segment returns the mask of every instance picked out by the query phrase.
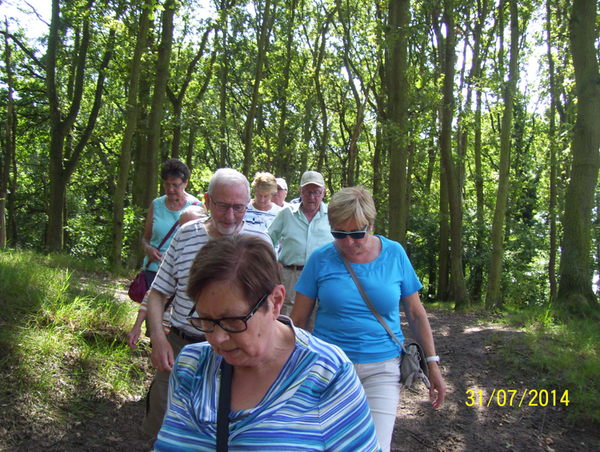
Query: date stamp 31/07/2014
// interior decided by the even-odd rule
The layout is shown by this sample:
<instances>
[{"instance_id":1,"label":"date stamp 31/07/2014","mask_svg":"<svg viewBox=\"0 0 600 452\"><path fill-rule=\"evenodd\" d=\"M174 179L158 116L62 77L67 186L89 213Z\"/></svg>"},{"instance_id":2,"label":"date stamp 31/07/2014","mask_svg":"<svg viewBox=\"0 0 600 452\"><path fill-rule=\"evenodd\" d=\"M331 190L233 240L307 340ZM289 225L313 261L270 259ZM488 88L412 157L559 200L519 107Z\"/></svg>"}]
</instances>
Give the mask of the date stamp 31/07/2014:
<instances>
[{"instance_id":1,"label":"date stamp 31/07/2014","mask_svg":"<svg viewBox=\"0 0 600 452\"><path fill-rule=\"evenodd\" d=\"M495 405L502 407L520 407L524 406L537 407L546 407L548 406L555 407L560 405L569 406L569 397L568 390L562 391L541 389L526 389L522 390L510 389L494 389L490 396L485 395L482 390L472 390L470 389L466 391L467 399L465 403L468 407L475 406L488 407Z\"/></svg>"}]
</instances>

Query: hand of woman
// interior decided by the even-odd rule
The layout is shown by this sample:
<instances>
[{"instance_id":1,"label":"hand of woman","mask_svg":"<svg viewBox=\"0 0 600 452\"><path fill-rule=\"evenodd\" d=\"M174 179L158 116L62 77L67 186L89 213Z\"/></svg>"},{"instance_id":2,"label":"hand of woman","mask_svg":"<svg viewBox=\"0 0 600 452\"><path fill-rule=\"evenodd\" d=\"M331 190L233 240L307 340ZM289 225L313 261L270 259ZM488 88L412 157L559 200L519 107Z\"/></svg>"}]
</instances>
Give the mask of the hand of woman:
<instances>
[{"instance_id":1,"label":"hand of woman","mask_svg":"<svg viewBox=\"0 0 600 452\"><path fill-rule=\"evenodd\" d=\"M416 340L423 348L425 356L435 356L435 351L434 340L426 311L421 302L417 291L401 300L403 304L405 313L412 332ZM429 390L433 408L438 409L445 399L446 386L437 362L433 361L428 363L430 373L429 378L431 385Z\"/></svg>"},{"instance_id":2,"label":"hand of woman","mask_svg":"<svg viewBox=\"0 0 600 452\"><path fill-rule=\"evenodd\" d=\"M436 409L440 407L445 399L446 387L445 383L442 376L437 362L428 363L430 373L429 378L431 384L429 389L430 399L432 403L433 408Z\"/></svg>"},{"instance_id":3,"label":"hand of woman","mask_svg":"<svg viewBox=\"0 0 600 452\"><path fill-rule=\"evenodd\" d=\"M159 251L159 250L154 247L150 246L145 247L145 251L147 255L150 262L156 261L160 261L162 259L163 255Z\"/></svg>"}]
</instances>

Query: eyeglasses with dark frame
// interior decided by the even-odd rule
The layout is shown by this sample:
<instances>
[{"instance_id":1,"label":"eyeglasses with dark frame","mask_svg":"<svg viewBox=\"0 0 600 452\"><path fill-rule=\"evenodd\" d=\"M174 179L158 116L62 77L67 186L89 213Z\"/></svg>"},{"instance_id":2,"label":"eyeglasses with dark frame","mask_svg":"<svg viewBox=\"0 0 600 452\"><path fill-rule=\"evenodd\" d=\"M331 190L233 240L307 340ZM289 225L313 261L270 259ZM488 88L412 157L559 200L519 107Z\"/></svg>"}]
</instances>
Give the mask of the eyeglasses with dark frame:
<instances>
[{"instance_id":1,"label":"eyeglasses with dark frame","mask_svg":"<svg viewBox=\"0 0 600 452\"><path fill-rule=\"evenodd\" d=\"M359 240L364 238L366 234L369 227L369 223L368 225L364 228L364 230L348 232L342 231L331 231L332 236L336 239L342 240L349 236L354 240Z\"/></svg>"},{"instance_id":2,"label":"eyeglasses with dark frame","mask_svg":"<svg viewBox=\"0 0 600 452\"><path fill-rule=\"evenodd\" d=\"M247 321L257 312L267 299L270 294L270 292L263 295L249 314L242 317L229 317L217 319L212 319L195 317L191 317L195 311L195 305L192 309L186 319L195 329L205 333L210 333L214 332L215 325L219 325L224 331L231 333L240 333L247 330Z\"/></svg>"},{"instance_id":3,"label":"eyeglasses with dark frame","mask_svg":"<svg viewBox=\"0 0 600 452\"><path fill-rule=\"evenodd\" d=\"M163 182L165 189L175 188L176 189L180 188L184 183L185 182L182 182L178 184Z\"/></svg>"},{"instance_id":4,"label":"eyeglasses with dark frame","mask_svg":"<svg viewBox=\"0 0 600 452\"><path fill-rule=\"evenodd\" d=\"M318 197L322 195L325 192L322 190L312 190L314 191L308 190L303 188L301 191L302 195L309 197L310 196Z\"/></svg>"},{"instance_id":5,"label":"eyeglasses with dark frame","mask_svg":"<svg viewBox=\"0 0 600 452\"><path fill-rule=\"evenodd\" d=\"M215 209L222 212L225 212L229 210L229 208L232 208L235 213L244 213L247 209L247 205L239 204L229 204L221 202L216 202L210 193L209 196L211 200L212 205L214 205Z\"/></svg>"}]
</instances>

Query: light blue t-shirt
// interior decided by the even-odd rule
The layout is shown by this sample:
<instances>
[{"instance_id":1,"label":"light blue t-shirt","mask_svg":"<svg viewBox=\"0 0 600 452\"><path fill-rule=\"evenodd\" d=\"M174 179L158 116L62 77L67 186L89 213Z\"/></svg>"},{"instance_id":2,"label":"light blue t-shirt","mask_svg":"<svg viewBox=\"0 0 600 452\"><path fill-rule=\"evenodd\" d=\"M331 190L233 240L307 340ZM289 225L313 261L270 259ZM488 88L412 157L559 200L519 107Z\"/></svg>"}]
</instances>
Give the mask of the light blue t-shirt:
<instances>
[{"instance_id":1,"label":"light blue t-shirt","mask_svg":"<svg viewBox=\"0 0 600 452\"><path fill-rule=\"evenodd\" d=\"M166 195L155 199L153 202L153 218L152 237L150 241L150 245L156 248L163 240L166 235L171 229L175 223L179 221L180 213L187 207L191 205L195 202L199 205L200 201L195 197L188 194L186 203L184 207L177 211L171 211L165 206ZM178 226L158 251L164 254L168 248L178 228ZM149 264L147 270L157 272L160 262L154 261ZM146 254L143 264L144 269L148 263L148 258Z\"/></svg>"},{"instance_id":2,"label":"light blue t-shirt","mask_svg":"<svg viewBox=\"0 0 600 452\"><path fill-rule=\"evenodd\" d=\"M378 362L394 358L401 354L400 346L394 341L378 321L365 303L334 245L330 243L315 250L309 258L295 287L296 291L310 298L319 300L313 335L340 347L347 355L353 363L367 363ZM420 290L422 286L401 244L380 236L376 236L381 240L382 249L380 255L372 262L365 264L351 264L371 301L400 341L404 340L400 324L400 300Z\"/></svg>"}]
</instances>

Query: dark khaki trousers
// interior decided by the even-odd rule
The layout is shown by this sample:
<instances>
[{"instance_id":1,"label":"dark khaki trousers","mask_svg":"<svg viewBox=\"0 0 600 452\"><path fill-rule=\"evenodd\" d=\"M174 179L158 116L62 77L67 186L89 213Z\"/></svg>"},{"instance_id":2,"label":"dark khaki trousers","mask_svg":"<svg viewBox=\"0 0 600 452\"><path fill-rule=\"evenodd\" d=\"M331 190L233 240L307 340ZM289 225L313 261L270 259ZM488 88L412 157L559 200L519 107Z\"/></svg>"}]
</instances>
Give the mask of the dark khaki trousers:
<instances>
[{"instance_id":1,"label":"dark khaki trousers","mask_svg":"<svg viewBox=\"0 0 600 452\"><path fill-rule=\"evenodd\" d=\"M146 399L146 411L144 420L142 424L142 431L146 434L154 438L156 437L161 427L165 415L168 396L168 385L170 376L170 372L162 371L157 370L148 392ZM167 339L172 347L175 359L178 356L184 346L190 343L172 332L168 332Z\"/></svg>"}]
</instances>

